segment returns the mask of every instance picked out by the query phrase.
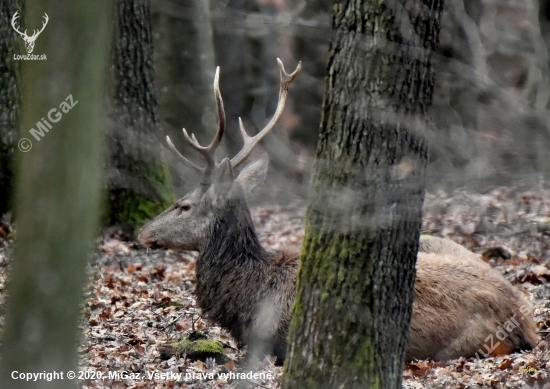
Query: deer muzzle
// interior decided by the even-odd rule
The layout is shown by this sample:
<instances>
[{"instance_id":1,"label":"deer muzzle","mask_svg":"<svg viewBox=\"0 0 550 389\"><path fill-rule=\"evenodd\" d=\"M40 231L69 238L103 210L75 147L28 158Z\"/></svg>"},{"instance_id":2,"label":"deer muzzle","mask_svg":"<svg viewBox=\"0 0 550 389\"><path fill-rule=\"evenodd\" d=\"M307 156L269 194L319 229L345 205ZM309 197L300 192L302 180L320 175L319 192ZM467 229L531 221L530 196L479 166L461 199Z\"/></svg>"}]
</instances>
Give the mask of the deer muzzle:
<instances>
[{"instance_id":1,"label":"deer muzzle","mask_svg":"<svg viewBox=\"0 0 550 389\"><path fill-rule=\"evenodd\" d=\"M150 248L155 249L163 247L158 241L157 239L152 232L147 230L144 230L139 233L138 238L139 242Z\"/></svg>"}]
</instances>

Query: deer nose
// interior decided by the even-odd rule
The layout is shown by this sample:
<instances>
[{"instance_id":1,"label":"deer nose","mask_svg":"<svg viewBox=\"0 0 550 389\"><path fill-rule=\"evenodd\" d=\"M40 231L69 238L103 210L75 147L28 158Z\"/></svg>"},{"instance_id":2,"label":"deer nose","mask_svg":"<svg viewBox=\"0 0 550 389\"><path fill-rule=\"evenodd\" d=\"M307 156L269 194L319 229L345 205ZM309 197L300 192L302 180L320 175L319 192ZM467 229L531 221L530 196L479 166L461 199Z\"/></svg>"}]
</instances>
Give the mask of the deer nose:
<instances>
[{"instance_id":1,"label":"deer nose","mask_svg":"<svg viewBox=\"0 0 550 389\"><path fill-rule=\"evenodd\" d=\"M139 242L149 247L155 244L155 240L152 233L148 230L144 230L139 232L138 238Z\"/></svg>"},{"instance_id":2,"label":"deer nose","mask_svg":"<svg viewBox=\"0 0 550 389\"><path fill-rule=\"evenodd\" d=\"M162 248L164 247L163 243L159 241L157 237L154 236L153 232L146 230L144 230L139 233L138 238L139 241L146 246L153 249L157 249Z\"/></svg>"}]
</instances>

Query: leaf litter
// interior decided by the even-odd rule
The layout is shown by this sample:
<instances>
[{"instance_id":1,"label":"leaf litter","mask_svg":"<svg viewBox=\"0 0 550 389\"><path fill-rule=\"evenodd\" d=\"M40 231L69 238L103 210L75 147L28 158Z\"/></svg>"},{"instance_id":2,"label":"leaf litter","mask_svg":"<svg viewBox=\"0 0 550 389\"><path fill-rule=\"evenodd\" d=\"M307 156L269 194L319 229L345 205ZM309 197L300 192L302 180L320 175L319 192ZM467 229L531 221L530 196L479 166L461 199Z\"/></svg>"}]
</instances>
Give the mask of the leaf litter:
<instances>
[{"instance_id":1,"label":"leaf litter","mask_svg":"<svg viewBox=\"0 0 550 389\"><path fill-rule=\"evenodd\" d=\"M112 231L104 236L88 268L89 280L85 293L81 326L83 336L79 347L80 369L102 375L102 379L87 379L80 384L84 388L231 388L236 384L221 377L230 372L246 372L251 364L245 361L246 349L239 349L232 337L214 323L202 318L193 294L195 286L195 253L166 250L147 250L131 239ZM406 365L403 374L403 388L550 388L550 190L522 191L500 188L484 194L462 191L448 193L441 191L427 193L424 207L422 232L451 239L477 253L524 293L535 308L535 320L542 340L534 350L481 360L461 358L444 362L416 361ZM298 248L303 238L305 206L297 205L254 208L252 214L262 244L269 249ZM182 339L197 330L209 339L221 342L229 361L217 361L212 358L194 360L184 355L161 355L163 346ZM265 373L261 379L245 379L246 386L252 388L280 388L282 368L274 365L274 358L267 356L253 365L254 371ZM9 234L2 234L0 241L0 308L4 308L5 286L11 256ZM156 379L146 378L156 373L165 375ZM9 231L9 224L3 221L2 230Z\"/></svg>"}]
</instances>

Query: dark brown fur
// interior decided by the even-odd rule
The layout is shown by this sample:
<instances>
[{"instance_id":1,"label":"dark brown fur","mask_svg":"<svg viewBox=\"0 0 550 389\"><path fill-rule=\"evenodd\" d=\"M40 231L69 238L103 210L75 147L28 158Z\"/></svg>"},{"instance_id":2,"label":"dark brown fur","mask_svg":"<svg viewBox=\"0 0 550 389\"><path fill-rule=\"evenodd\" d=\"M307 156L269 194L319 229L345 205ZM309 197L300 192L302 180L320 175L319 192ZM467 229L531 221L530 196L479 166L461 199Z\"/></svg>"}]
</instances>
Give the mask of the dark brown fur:
<instances>
[{"instance_id":1,"label":"dark brown fur","mask_svg":"<svg viewBox=\"0 0 550 389\"><path fill-rule=\"evenodd\" d=\"M290 310L293 299L298 265L298 253L271 253L263 249L256 235L249 212L243 199L235 199L230 201L224 212L212 225L209 239L204 252L200 254L197 264L197 301L206 316L214 320L229 331L239 342L245 344L253 341L267 344L268 352L276 356L279 361L284 360L286 348L286 337L290 321Z\"/></svg>"},{"instance_id":2,"label":"dark brown fur","mask_svg":"<svg viewBox=\"0 0 550 389\"><path fill-rule=\"evenodd\" d=\"M211 188L205 193L197 190L189 194L142 228L139 240L150 247L166 247L200 251L197 266L197 301L204 314L226 328L241 344L250 344L258 350L275 355L280 363L284 360L292 304L294 299L298 261L298 253L274 253L265 250L258 240L246 201L246 193L261 181L261 176L265 174L267 161L256 161L247 166L233 182L232 175L220 170ZM467 249L447 239L430 237L421 239L417 265L417 274L409 343L406 353L407 360L431 358L441 360L465 357L493 355L529 349L535 346L538 340L530 306L516 289L496 271ZM518 324L509 324L514 317Z\"/></svg>"}]
</instances>

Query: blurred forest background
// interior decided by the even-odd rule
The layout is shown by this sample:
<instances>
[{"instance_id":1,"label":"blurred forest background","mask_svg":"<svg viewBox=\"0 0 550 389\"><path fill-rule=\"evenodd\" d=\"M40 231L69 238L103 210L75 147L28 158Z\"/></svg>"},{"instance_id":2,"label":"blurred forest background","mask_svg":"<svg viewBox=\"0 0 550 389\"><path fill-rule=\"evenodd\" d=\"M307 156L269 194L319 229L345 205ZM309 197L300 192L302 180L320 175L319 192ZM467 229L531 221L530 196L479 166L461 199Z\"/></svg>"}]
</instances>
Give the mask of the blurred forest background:
<instances>
[{"instance_id":1,"label":"blurred forest background","mask_svg":"<svg viewBox=\"0 0 550 389\"><path fill-rule=\"evenodd\" d=\"M289 69L302 60L303 72L293 85L284 115L277 129L262 142L271 159L269 179L258 199L283 202L307 195L310 168L315 151L324 89L324 80L331 30L332 1L248 0L159 0L150 2L150 29L138 39L152 40L153 53L143 50L142 62L135 67L143 70L143 105L129 111L129 120L120 119L120 106L111 111L111 122L107 143L110 155L123 156L106 174L111 190L148 192L133 174L132 167L142 159L158 160L160 150L168 164L176 196L185 193L199 180L167 147L165 138L168 134L185 156L193 160L196 156L184 140L180 129L185 128L203 144L211 139L216 127L212 82L216 65L221 67L221 89L226 109L227 129L218 158L237 152L242 143L238 129L238 116L242 118L250 134L261 128L272 115L276 105L278 89L278 72L275 60L278 56ZM548 106L550 99L550 1L488 0L463 0L445 4L439 51L436 56L436 88L431 121L423 126L430 145L430 163L428 171L428 188L442 187L448 189L466 186L481 190L494 186L544 186L549 173L550 125ZM2 61L4 79L0 117L1 187L9 187L9 174L4 171L20 137L5 129L15 128L16 114L8 76L20 65L9 58ZM113 61L115 100L127 101L127 96L116 85L124 85L124 80L116 75L117 68L122 76L131 74L123 61ZM129 126L139 130L134 120L144 110L149 113L140 122L153 136L146 139L130 136ZM160 210L154 208L130 221L135 227ZM4 4L5 9L19 10L22 2L13 0ZM56 57L55 45L47 44L48 56ZM1 197L0 214L7 211L7 199ZM37 51L47 46L41 36L37 41ZM174 198L162 193L163 207ZM111 224L125 218L114 215L107 221ZM165 173L158 170L153 173L163 181ZM11 31L11 26L4 24L2 28ZM4 46L2 53L12 53Z\"/></svg>"},{"instance_id":2,"label":"blurred forest background","mask_svg":"<svg viewBox=\"0 0 550 389\"><path fill-rule=\"evenodd\" d=\"M206 1L161 1L151 2L160 115L163 129L185 151L181 126L196 133L199 140L207 141L216 127L211 86L215 65L221 65L221 88L225 101L228 123L225 145L228 153L235 152L241 143L236 120L241 115L247 128L261 128L274 111L277 97L278 77L274 59L279 56L290 69L298 61L304 61L303 71L291 90L289 103L279 129L263 143L271 158L271 186L265 193L277 193L282 200L307 192L309 171L316 146L324 87L324 79L331 28L332 3L328 1L250 0L212 0L209 8ZM436 88L432 110L433 121L424 128L430 143L430 163L428 171L428 187L452 189L463 186L484 190L497 185L544 186L549 173L550 127L549 113L550 83L550 2L533 0L461 0L445 2L439 51L436 57ZM173 181L181 190L187 183L185 172Z\"/></svg>"}]
</instances>

